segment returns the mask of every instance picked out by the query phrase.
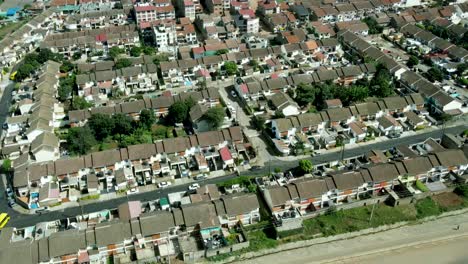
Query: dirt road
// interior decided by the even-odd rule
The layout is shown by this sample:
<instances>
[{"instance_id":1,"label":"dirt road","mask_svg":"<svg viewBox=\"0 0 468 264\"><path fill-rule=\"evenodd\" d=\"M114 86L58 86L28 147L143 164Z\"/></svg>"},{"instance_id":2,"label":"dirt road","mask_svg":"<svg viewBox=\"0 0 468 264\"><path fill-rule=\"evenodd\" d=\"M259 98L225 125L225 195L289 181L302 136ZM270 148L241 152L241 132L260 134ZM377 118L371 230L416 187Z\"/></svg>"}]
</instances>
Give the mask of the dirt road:
<instances>
[{"instance_id":1,"label":"dirt road","mask_svg":"<svg viewBox=\"0 0 468 264\"><path fill-rule=\"evenodd\" d=\"M432 221L423 224L407 226L371 235L357 237L352 239L332 242L273 254L254 259L244 261L240 263L310 263L381 263L410 263L414 264L423 263L427 264L438 263L448 263L453 264L468 263L468 251L466 246L468 242L468 214L447 217ZM460 230L453 229L460 224Z\"/></svg>"}]
</instances>

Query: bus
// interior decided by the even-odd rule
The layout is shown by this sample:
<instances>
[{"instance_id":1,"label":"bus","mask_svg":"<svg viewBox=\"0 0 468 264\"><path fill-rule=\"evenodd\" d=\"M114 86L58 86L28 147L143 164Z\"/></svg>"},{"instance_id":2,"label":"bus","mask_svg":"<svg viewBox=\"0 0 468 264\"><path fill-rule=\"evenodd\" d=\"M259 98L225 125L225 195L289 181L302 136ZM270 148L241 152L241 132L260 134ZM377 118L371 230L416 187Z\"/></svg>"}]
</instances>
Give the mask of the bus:
<instances>
[{"instance_id":1,"label":"bus","mask_svg":"<svg viewBox=\"0 0 468 264\"><path fill-rule=\"evenodd\" d=\"M10 219L10 216L9 215L5 213L1 213L0 216L0 229L1 229L7 224Z\"/></svg>"},{"instance_id":2,"label":"bus","mask_svg":"<svg viewBox=\"0 0 468 264\"><path fill-rule=\"evenodd\" d=\"M13 80L14 82L17 72L16 70L15 72L11 73L10 76L10 80Z\"/></svg>"}]
</instances>

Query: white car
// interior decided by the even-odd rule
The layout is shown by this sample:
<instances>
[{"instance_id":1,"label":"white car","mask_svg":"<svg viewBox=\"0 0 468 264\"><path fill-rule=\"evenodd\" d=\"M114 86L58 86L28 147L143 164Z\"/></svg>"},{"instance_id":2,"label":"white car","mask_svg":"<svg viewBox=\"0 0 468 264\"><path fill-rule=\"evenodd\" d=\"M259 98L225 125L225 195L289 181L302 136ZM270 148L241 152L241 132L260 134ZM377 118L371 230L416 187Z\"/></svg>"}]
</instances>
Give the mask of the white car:
<instances>
[{"instance_id":1,"label":"white car","mask_svg":"<svg viewBox=\"0 0 468 264\"><path fill-rule=\"evenodd\" d=\"M190 191L191 190L196 190L201 187L200 186L198 183L194 183L192 184L188 187Z\"/></svg>"},{"instance_id":2,"label":"white car","mask_svg":"<svg viewBox=\"0 0 468 264\"><path fill-rule=\"evenodd\" d=\"M237 95L235 91L233 89L231 92L232 97L235 97L233 98L237 97Z\"/></svg>"},{"instance_id":3,"label":"white car","mask_svg":"<svg viewBox=\"0 0 468 264\"><path fill-rule=\"evenodd\" d=\"M165 188L171 185L171 182L163 181L165 182L160 182L158 185L159 188Z\"/></svg>"},{"instance_id":4,"label":"white car","mask_svg":"<svg viewBox=\"0 0 468 264\"><path fill-rule=\"evenodd\" d=\"M139 193L139 190L136 188L132 188L127 191L127 195L129 195Z\"/></svg>"}]
</instances>

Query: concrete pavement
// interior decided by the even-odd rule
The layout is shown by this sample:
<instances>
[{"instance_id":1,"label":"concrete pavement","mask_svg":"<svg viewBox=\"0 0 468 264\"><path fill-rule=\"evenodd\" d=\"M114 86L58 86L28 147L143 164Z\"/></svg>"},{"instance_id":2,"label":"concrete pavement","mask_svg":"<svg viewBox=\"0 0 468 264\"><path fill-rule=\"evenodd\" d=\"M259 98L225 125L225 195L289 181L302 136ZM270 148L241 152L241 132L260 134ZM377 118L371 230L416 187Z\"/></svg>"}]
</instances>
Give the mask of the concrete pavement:
<instances>
[{"instance_id":1,"label":"concrete pavement","mask_svg":"<svg viewBox=\"0 0 468 264\"><path fill-rule=\"evenodd\" d=\"M317 244L307 247L284 251L249 260L238 262L246 264L259 263L276 263L274 264L287 263L467 263L468 255L466 248L468 240L468 212L462 214L441 218L418 225L409 225L387 231L326 243ZM431 252L430 248L434 249L439 248L440 255L434 256L423 254L423 252ZM385 261L387 256L399 261L392 262ZM456 225L460 225L460 231L453 230ZM452 244L457 247L447 247L447 244ZM445 245L445 249L441 249L440 245Z\"/></svg>"}]
</instances>

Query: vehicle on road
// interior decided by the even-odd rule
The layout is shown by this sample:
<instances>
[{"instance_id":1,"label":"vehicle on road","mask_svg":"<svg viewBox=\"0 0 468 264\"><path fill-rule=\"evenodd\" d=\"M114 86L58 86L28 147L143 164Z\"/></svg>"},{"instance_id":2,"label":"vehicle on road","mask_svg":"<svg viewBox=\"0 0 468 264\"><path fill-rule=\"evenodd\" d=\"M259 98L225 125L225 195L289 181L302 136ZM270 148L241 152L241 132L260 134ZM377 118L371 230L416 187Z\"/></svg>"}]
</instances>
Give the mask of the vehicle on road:
<instances>
[{"instance_id":1,"label":"vehicle on road","mask_svg":"<svg viewBox=\"0 0 468 264\"><path fill-rule=\"evenodd\" d=\"M13 191L11 190L12 189L8 187L6 190L6 193L8 198L12 198L13 196Z\"/></svg>"},{"instance_id":2,"label":"vehicle on road","mask_svg":"<svg viewBox=\"0 0 468 264\"><path fill-rule=\"evenodd\" d=\"M194 183L192 184L188 187L190 191L191 190L195 190L201 187L200 186L198 183Z\"/></svg>"},{"instance_id":3,"label":"vehicle on road","mask_svg":"<svg viewBox=\"0 0 468 264\"><path fill-rule=\"evenodd\" d=\"M160 182L158 185L159 188L165 188L171 185L171 182L163 181L164 182Z\"/></svg>"},{"instance_id":4,"label":"vehicle on road","mask_svg":"<svg viewBox=\"0 0 468 264\"><path fill-rule=\"evenodd\" d=\"M207 178L209 176L206 174L200 174L194 177L196 178L193 179L198 180L203 180Z\"/></svg>"},{"instance_id":5,"label":"vehicle on road","mask_svg":"<svg viewBox=\"0 0 468 264\"><path fill-rule=\"evenodd\" d=\"M16 77L17 73L17 71L16 71L11 74L10 75L10 80L13 80L14 81Z\"/></svg>"},{"instance_id":6,"label":"vehicle on road","mask_svg":"<svg viewBox=\"0 0 468 264\"><path fill-rule=\"evenodd\" d=\"M259 166L252 166L249 170L252 171L259 170L263 167Z\"/></svg>"},{"instance_id":7,"label":"vehicle on road","mask_svg":"<svg viewBox=\"0 0 468 264\"><path fill-rule=\"evenodd\" d=\"M127 191L127 195L129 195L139 193L139 190L136 188L131 188L131 189Z\"/></svg>"},{"instance_id":8,"label":"vehicle on road","mask_svg":"<svg viewBox=\"0 0 468 264\"><path fill-rule=\"evenodd\" d=\"M10 216L9 215L5 213L1 213L0 216L0 229L1 229L7 224L10 219Z\"/></svg>"},{"instance_id":9,"label":"vehicle on road","mask_svg":"<svg viewBox=\"0 0 468 264\"><path fill-rule=\"evenodd\" d=\"M9 207L13 207L16 203L15 200L10 198L9 200L8 198L8 205Z\"/></svg>"}]
</instances>

